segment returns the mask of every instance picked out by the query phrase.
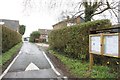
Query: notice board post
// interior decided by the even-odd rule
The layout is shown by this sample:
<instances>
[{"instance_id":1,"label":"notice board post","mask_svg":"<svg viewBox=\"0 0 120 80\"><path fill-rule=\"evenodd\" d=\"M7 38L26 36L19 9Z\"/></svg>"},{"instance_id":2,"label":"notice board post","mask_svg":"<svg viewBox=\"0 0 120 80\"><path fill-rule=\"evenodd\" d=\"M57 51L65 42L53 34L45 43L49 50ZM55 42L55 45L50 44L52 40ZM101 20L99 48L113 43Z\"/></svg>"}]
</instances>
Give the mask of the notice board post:
<instances>
[{"instance_id":1,"label":"notice board post","mask_svg":"<svg viewBox=\"0 0 120 80\"><path fill-rule=\"evenodd\" d=\"M90 59L89 57L90 61L89 70L91 70L93 66L94 62L93 54L91 52L90 54Z\"/></svg>"}]
</instances>

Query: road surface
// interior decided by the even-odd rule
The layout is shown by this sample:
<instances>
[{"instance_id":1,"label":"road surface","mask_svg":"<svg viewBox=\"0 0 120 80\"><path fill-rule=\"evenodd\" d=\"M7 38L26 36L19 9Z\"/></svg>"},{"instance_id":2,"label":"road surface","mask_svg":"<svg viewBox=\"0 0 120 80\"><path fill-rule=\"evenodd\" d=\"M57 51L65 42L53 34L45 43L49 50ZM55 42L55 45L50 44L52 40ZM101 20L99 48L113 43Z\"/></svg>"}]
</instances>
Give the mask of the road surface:
<instances>
[{"instance_id":1,"label":"road surface","mask_svg":"<svg viewBox=\"0 0 120 80\"><path fill-rule=\"evenodd\" d=\"M39 50L39 48L34 44L28 42L24 42L20 52L20 54L13 64L12 65L5 76L4 75L3 79L8 78L57 78L61 76L59 75L57 75L53 69L53 65L52 68L49 62L45 56L43 52L44 51Z\"/></svg>"}]
</instances>

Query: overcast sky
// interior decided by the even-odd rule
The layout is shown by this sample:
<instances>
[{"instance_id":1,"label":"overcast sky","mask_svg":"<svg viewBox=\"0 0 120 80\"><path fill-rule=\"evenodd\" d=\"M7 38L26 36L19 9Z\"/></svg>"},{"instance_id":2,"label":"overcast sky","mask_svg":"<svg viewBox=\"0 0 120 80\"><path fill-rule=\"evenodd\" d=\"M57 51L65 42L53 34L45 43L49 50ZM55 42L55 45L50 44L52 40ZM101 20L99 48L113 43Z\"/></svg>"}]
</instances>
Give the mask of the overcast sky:
<instances>
[{"instance_id":1,"label":"overcast sky","mask_svg":"<svg viewBox=\"0 0 120 80\"><path fill-rule=\"evenodd\" d=\"M19 20L19 23L27 26L25 36L29 36L29 34L33 31L38 30L38 28L45 29L52 29L52 25L55 23L56 19L47 12L44 9L41 11L35 9L33 10L34 9L29 10L29 11L28 13L28 8L26 11L23 5L23 0L0 0L0 19L8 19L15 20Z\"/></svg>"},{"instance_id":2,"label":"overcast sky","mask_svg":"<svg viewBox=\"0 0 120 80\"><path fill-rule=\"evenodd\" d=\"M24 3L22 3L26 0L22 1L24 0L0 0L0 19L4 19L19 20L19 23L25 25L26 25L27 28L26 29L25 35L23 36L29 36L29 34L33 31L40 29L52 29L52 25L56 23L57 21L58 23L58 18L60 15L60 10L61 10L65 9L66 11L66 8L72 11L73 10L74 10L73 8L69 7L69 8L63 4L65 6L61 6L58 10L57 8L55 9L51 9L49 8L47 2L45 6L44 2L47 1L49 3L50 0L41 0L41 3L40 1L39 3L40 0L32 0L37 2L32 2L32 6L31 4L32 7L25 8ZM62 3L66 3L64 4L68 3L69 0L61 0L65 2ZM78 0L71 0L71 2L76 2L80 0ZM59 3L60 0L55 0ZM67 5L72 6L74 5L70 5L69 4ZM57 4L60 5L62 4ZM107 14L106 16L108 16ZM96 18L98 18L97 16Z\"/></svg>"}]
</instances>

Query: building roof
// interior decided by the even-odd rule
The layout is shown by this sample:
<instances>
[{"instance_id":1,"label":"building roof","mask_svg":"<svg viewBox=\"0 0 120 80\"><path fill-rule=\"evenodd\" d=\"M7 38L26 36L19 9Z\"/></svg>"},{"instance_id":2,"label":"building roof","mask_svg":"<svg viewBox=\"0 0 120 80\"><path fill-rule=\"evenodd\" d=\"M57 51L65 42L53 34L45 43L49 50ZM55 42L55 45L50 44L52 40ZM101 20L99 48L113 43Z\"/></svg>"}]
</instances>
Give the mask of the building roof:
<instances>
[{"instance_id":1,"label":"building roof","mask_svg":"<svg viewBox=\"0 0 120 80\"><path fill-rule=\"evenodd\" d=\"M53 25L53 27L64 22L66 22L66 20L62 21L61 21Z\"/></svg>"},{"instance_id":2,"label":"building roof","mask_svg":"<svg viewBox=\"0 0 120 80\"><path fill-rule=\"evenodd\" d=\"M18 21L20 20L16 20L6 19L0 19L0 21Z\"/></svg>"},{"instance_id":3,"label":"building roof","mask_svg":"<svg viewBox=\"0 0 120 80\"><path fill-rule=\"evenodd\" d=\"M19 27L19 21L18 20L14 20L4 19L0 19L0 23L4 24L5 26L13 30L18 31Z\"/></svg>"},{"instance_id":4,"label":"building roof","mask_svg":"<svg viewBox=\"0 0 120 80\"><path fill-rule=\"evenodd\" d=\"M80 16L76 16L72 18L68 19L66 19L57 23L53 25L53 27L61 23L65 22L69 22L74 23L75 20L79 17L80 17L81 22L85 22L85 20L79 15Z\"/></svg>"},{"instance_id":5,"label":"building roof","mask_svg":"<svg viewBox=\"0 0 120 80\"><path fill-rule=\"evenodd\" d=\"M48 35L52 30L44 29L39 29L37 30L41 33L39 34L44 34Z\"/></svg>"},{"instance_id":6,"label":"building roof","mask_svg":"<svg viewBox=\"0 0 120 80\"><path fill-rule=\"evenodd\" d=\"M79 15L80 16L76 16L69 19L69 22L74 23L77 18L81 18L80 19L81 22L85 22L85 20Z\"/></svg>"}]
</instances>

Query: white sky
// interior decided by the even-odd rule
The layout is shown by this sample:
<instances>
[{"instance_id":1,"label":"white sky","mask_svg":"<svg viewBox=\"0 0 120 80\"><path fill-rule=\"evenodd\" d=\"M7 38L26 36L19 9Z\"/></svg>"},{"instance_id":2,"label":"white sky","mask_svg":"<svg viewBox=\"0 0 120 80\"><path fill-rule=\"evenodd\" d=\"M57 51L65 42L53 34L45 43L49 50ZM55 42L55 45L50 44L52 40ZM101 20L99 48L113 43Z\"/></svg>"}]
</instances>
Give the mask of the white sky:
<instances>
[{"instance_id":1,"label":"white sky","mask_svg":"<svg viewBox=\"0 0 120 80\"><path fill-rule=\"evenodd\" d=\"M43 1L41 0L41 2L39 5L39 0L33 0L36 1L35 3L33 2L32 8L29 9L28 7L25 11L25 7L23 5L23 0L0 0L0 19L4 19L19 20L19 23L25 25L26 25L26 31L24 36L29 36L29 34L33 31L40 29L38 28L43 29L52 29L52 25L56 23L59 16L60 16L60 11L58 10L63 10L63 7L65 8L64 9L68 8L67 9L71 10L71 7L70 8L70 9L68 7L64 6L61 7L62 8L50 10L47 7L46 9L46 5L42 4L44 5L41 4L45 1L49 1L48 2L51 0L45 0ZM68 3L69 0L61 0L65 2L62 3ZM80 1L78 0L70 0L74 2ZM69 6L73 6L74 5L69 5ZM58 1L60 0L55 0ZM74 10L73 8L72 10ZM33 6L34 5L36 6Z\"/></svg>"},{"instance_id":2,"label":"white sky","mask_svg":"<svg viewBox=\"0 0 120 80\"><path fill-rule=\"evenodd\" d=\"M23 0L0 0L0 19L8 19L15 20L19 20L19 23L25 25L26 25L26 31L24 36L29 36L29 34L33 31L40 29L38 28L45 29L52 29L52 25L56 23L55 22L54 16L50 16L49 13L47 13L44 9L43 12L37 11L38 10L34 11L29 11L29 13L26 12L28 11L24 11Z\"/></svg>"}]
</instances>

